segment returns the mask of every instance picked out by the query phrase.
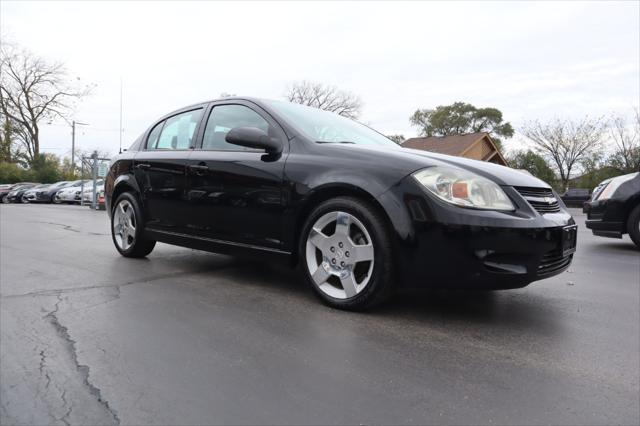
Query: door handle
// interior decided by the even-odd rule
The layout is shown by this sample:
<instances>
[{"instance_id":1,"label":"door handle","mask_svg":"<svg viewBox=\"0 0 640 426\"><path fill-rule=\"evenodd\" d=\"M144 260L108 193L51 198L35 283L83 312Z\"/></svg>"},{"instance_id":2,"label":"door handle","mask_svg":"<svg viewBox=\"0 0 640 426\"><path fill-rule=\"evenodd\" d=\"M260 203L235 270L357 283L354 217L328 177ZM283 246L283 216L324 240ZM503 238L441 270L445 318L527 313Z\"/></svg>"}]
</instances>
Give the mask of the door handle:
<instances>
[{"instance_id":1,"label":"door handle","mask_svg":"<svg viewBox=\"0 0 640 426\"><path fill-rule=\"evenodd\" d=\"M202 173L207 171L208 169L209 171L209 167L205 165L188 165L189 169L198 173Z\"/></svg>"},{"instance_id":2,"label":"door handle","mask_svg":"<svg viewBox=\"0 0 640 426\"><path fill-rule=\"evenodd\" d=\"M141 163L134 166L138 169L143 170L147 170L151 168L151 165L146 163Z\"/></svg>"}]
</instances>

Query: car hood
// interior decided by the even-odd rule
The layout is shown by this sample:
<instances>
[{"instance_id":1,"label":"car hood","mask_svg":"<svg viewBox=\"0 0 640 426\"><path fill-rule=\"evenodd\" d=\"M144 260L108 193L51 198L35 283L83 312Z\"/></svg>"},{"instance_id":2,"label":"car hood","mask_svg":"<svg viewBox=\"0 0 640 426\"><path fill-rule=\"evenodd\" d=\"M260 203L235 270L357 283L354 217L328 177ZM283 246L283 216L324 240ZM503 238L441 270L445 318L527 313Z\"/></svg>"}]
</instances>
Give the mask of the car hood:
<instances>
[{"instance_id":1,"label":"car hood","mask_svg":"<svg viewBox=\"0 0 640 426\"><path fill-rule=\"evenodd\" d=\"M358 157L367 157L370 162L372 157L379 157L380 163L390 167L399 168L407 175L423 168L435 166L451 166L470 171L491 180L500 185L507 186L550 188L548 184L526 172L487 162L413 149L398 147L374 147L361 145L341 144L327 144L326 147L333 149L341 149L344 154L349 153Z\"/></svg>"}]
</instances>

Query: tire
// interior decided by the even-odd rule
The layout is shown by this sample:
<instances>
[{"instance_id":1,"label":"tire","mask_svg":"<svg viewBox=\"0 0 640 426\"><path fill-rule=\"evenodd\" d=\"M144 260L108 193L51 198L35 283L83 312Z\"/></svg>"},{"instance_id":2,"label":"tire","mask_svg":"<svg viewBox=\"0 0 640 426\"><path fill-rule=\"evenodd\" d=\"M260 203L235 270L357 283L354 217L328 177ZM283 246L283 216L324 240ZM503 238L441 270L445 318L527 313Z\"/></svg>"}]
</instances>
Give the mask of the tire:
<instances>
[{"instance_id":1,"label":"tire","mask_svg":"<svg viewBox=\"0 0 640 426\"><path fill-rule=\"evenodd\" d=\"M113 243L120 254L125 257L134 258L141 258L147 256L155 247L156 241L148 239L144 234L144 225L142 211L138 201L134 195L128 192L124 192L115 201L111 216L111 231Z\"/></svg>"},{"instance_id":2,"label":"tire","mask_svg":"<svg viewBox=\"0 0 640 426\"><path fill-rule=\"evenodd\" d=\"M637 247L640 249L640 205L637 205L631 212L628 218L627 223L627 231L630 237Z\"/></svg>"},{"instance_id":3,"label":"tire","mask_svg":"<svg viewBox=\"0 0 640 426\"><path fill-rule=\"evenodd\" d=\"M6 196L2 197L2 203L7 204L11 203L10 202L8 198L8 196L4 195Z\"/></svg>"},{"instance_id":4,"label":"tire","mask_svg":"<svg viewBox=\"0 0 640 426\"><path fill-rule=\"evenodd\" d=\"M300 263L309 284L314 291L323 302L331 307L346 310L362 310L374 307L386 301L391 296L393 288L394 264L390 232L382 215L375 207L359 199L351 197L339 197L325 201L317 206L308 216L300 234L299 249Z\"/></svg>"},{"instance_id":5,"label":"tire","mask_svg":"<svg viewBox=\"0 0 640 426\"><path fill-rule=\"evenodd\" d=\"M29 203L29 199L28 201L23 195L20 200L21 203L23 204L27 204Z\"/></svg>"}]
</instances>

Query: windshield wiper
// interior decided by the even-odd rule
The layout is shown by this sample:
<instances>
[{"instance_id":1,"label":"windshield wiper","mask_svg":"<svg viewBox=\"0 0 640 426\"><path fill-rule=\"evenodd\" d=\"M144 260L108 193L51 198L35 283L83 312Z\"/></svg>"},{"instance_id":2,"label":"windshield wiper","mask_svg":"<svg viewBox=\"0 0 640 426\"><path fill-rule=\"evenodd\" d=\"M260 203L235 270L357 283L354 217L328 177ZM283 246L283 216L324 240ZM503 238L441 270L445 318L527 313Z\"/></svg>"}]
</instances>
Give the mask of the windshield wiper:
<instances>
[{"instance_id":1,"label":"windshield wiper","mask_svg":"<svg viewBox=\"0 0 640 426\"><path fill-rule=\"evenodd\" d=\"M316 141L316 143L321 144L330 144L334 143L343 144L356 144L355 142L349 141Z\"/></svg>"}]
</instances>

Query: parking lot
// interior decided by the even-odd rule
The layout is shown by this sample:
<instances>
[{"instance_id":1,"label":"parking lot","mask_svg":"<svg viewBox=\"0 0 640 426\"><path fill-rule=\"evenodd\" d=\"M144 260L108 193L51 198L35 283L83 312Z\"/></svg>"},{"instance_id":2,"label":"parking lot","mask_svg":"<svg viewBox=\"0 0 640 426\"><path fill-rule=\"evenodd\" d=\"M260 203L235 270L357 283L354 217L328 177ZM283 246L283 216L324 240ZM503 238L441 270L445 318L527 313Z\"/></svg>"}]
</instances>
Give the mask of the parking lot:
<instances>
[{"instance_id":1,"label":"parking lot","mask_svg":"<svg viewBox=\"0 0 640 426\"><path fill-rule=\"evenodd\" d=\"M349 313L322 306L294 271L257 262L162 245L144 260L120 258L112 245L106 213L75 206L33 205L4 205L0 207L1 229L0 420L1 424L355 424L371 423L410 424L638 424L640 420L640 256L628 238L616 240L593 237L584 227L584 216L577 210L572 210L580 227L577 252L570 271L520 290L497 292L436 292L398 295L390 304L369 313Z\"/></svg>"}]
</instances>

